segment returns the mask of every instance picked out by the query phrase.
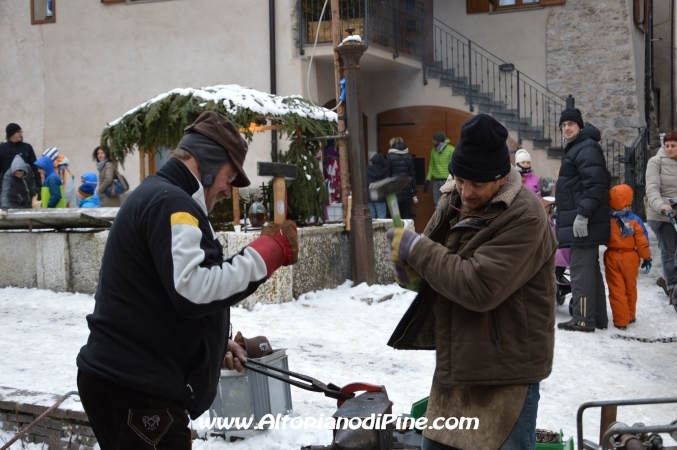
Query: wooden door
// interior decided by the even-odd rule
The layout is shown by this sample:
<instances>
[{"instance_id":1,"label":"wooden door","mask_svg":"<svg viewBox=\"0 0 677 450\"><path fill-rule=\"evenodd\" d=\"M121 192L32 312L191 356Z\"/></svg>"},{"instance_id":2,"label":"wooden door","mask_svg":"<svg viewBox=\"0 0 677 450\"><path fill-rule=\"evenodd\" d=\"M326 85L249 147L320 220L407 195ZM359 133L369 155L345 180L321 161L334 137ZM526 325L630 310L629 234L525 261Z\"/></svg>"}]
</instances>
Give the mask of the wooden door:
<instances>
[{"instance_id":1,"label":"wooden door","mask_svg":"<svg viewBox=\"0 0 677 450\"><path fill-rule=\"evenodd\" d=\"M451 145L456 145L460 137L460 130L463 123L473 115L467 112L449 108L430 106L413 106L386 111L377 115L378 151L386 157L389 147L389 142L392 137L398 136L403 139L414 159L417 169L417 179L419 186L417 195L419 202L411 205L416 231L421 233L434 213L432 189L429 189L427 193L423 193L423 184L428 171L430 154L433 146L432 137L435 132L442 131L450 140Z\"/></svg>"}]
</instances>

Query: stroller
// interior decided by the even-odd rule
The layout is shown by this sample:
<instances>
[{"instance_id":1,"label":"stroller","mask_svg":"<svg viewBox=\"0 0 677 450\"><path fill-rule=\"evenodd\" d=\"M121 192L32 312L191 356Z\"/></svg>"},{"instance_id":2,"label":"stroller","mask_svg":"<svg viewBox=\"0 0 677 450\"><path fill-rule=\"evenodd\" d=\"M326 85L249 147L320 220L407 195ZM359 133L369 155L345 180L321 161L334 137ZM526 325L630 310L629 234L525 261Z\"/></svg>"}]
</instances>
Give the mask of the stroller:
<instances>
[{"instance_id":1,"label":"stroller","mask_svg":"<svg viewBox=\"0 0 677 450\"><path fill-rule=\"evenodd\" d=\"M556 299L557 305L563 305L566 299L567 295L571 294L571 285L569 268L571 257L571 248L558 248L556 254L556 264L555 271L557 286L557 290ZM555 227L557 214L554 197L544 197L542 201L550 222L553 232L556 233ZM569 304L570 314L572 308Z\"/></svg>"}]
</instances>

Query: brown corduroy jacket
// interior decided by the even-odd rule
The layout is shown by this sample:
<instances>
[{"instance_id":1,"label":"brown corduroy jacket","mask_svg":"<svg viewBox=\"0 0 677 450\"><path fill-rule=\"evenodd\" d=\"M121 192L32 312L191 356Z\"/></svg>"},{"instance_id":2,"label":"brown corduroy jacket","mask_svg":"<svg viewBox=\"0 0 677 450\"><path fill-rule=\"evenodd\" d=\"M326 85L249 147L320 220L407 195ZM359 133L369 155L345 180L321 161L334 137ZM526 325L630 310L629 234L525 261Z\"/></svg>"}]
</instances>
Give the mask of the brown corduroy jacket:
<instances>
[{"instance_id":1,"label":"brown corduroy jacket","mask_svg":"<svg viewBox=\"0 0 677 450\"><path fill-rule=\"evenodd\" d=\"M460 196L454 185L445 184L438 207L420 240L411 252L408 263L424 278L418 295L396 329L388 344L397 349L436 349L437 363L433 383L440 386L477 385L512 385L538 382L548 377L552 369L556 286L554 261L557 244L542 204L535 194L522 186L519 174L513 169L506 182L492 200L487 210L479 216L461 216L449 203L461 208Z\"/></svg>"}]
</instances>

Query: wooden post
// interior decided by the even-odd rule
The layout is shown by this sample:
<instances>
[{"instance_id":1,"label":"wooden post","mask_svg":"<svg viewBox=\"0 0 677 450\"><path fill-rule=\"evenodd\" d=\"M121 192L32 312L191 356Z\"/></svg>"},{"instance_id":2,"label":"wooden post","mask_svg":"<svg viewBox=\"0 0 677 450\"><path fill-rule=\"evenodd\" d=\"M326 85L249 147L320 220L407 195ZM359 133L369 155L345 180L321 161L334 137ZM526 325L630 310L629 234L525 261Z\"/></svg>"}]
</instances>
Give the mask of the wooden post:
<instances>
[{"instance_id":1,"label":"wooden post","mask_svg":"<svg viewBox=\"0 0 677 450\"><path fill-rule=\"evenodd\" d=\"M348 220L349 212L348 199L351 193L349 155L345 139L338 139L337 144L339 151L339 162L341 177L340 181L341 189L342 214L344 222L348 230L350 229L349 218ZM331 0L332 26L332 37L334 49L341 43L341 22L339 6L339 0ZM342 77L342 66L341 60L336 50L334 53L334 63L336 102L340 102L340 81ZM338 119L338 135L345 135L346 125L344 120ZM345 114L345 104L341 104L336 111L339 117Z\"/></svg>"},{"instance_id":2,"label":"wooden post","mask_svg":"<svg viewBox=\"0 0 677 450\"><path fill-rule=\"evenodd\" d=\"M140 174L139 172L140 178L139 182L143 182L146 176L145 167L145 152L143 146L139 146L140 166Z\"/></svg>"},{"instance_id":3,"label":"wooden post","mask_svg":"<svg viewBox=\"0 0 677 450\"><path fill-rule=\"evenodd\" d=\"M156 172L155 150L155 148L151 148L151 150L148 154L148 159L149 157L148 164L149 168L148 172L150 176L150 174L155 174Z\"/></svg>"},{"instance_id":4,"label":"wooden post","mask_svg":"<svg viewBox=\"0 0 677 450\"><path fill-rule=\"evenodd\" d=\"M602 442L601 441L605 433L613 422L616 422L617 414L617 406L605 406L601 408L600 427L600 443L603 449L611 448L608 443Z\"/></svg>"},{"instance_id":5,"label":"wooden post","mask_svg":"<svg viewBox=\"0 0 677 450\"><path fill-rule=\"evenodd\" d=\"M373 226L368 205L368 190L366 176L366 148L364 148L364 130L362 117L360 71L360 59L367 47L358 41L350 41L335 48L342 60L344 75L346 82L347 109L348 113L348 125L350 142L351 184L352 188L351 203L350 234L353 253L353 271L355 284L366 282L370 285L374 284L376 279L375 272Z\"/></svg>"},{"instance_id":6,"label":"wooden post","mask_svg":"<svg viewBox=\"0 0 677 450\"><path fill-rule=\"evenodd\" d=\"M272 185L273 189L273 196L274 222L279 224L283 223L286 219L287 213L286 200L286 185L284 177L274 177Z\"/></svg>"},{"instance_id":7,"label":"wooden post","mask_svg":"<svg viewBox=\"0 0 677 450\"><path fill-rule=\"evenodd\" d=\"M240 225L241 212L240 210L239 199L240 201L239 188L237 187L232 187L233 214L233 225Z\"/></svg>"}]
</instances>

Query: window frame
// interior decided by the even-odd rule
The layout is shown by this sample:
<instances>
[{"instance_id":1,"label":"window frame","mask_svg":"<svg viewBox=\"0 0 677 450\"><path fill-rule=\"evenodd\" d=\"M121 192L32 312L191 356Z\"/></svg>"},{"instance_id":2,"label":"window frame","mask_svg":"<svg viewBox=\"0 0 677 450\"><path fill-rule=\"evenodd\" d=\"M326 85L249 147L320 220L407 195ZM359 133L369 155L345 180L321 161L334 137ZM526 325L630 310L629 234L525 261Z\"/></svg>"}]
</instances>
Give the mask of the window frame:
<instances>
[{"instance_id":1,"label":"window frame","mask_svg":"<svg viewBox=\"0 0 677 450\"><path fill-rule=\"evenodd\" d=\"M521 9L535 7L540 7L544 6L544 0L539 0L533 1L525 4L521 3L525 0L515 0L515 5L500 5L500 0L493 0L492 5L493 7L493 11L502 11L512 9Z\"/></svg>"},{"instance_id":2,"label":"window frame","mask_svg":"<svg viewBox=\"0 0 677 450\"><path fill-rule=\"evenodd\" d=\"M56 0L52 0L52 17L48 19L38 20L35 19L35 0L29 0L30 6L30 10L31 24L36 25L52 23L56 23Z\"/></svg>"}]
</instances>

